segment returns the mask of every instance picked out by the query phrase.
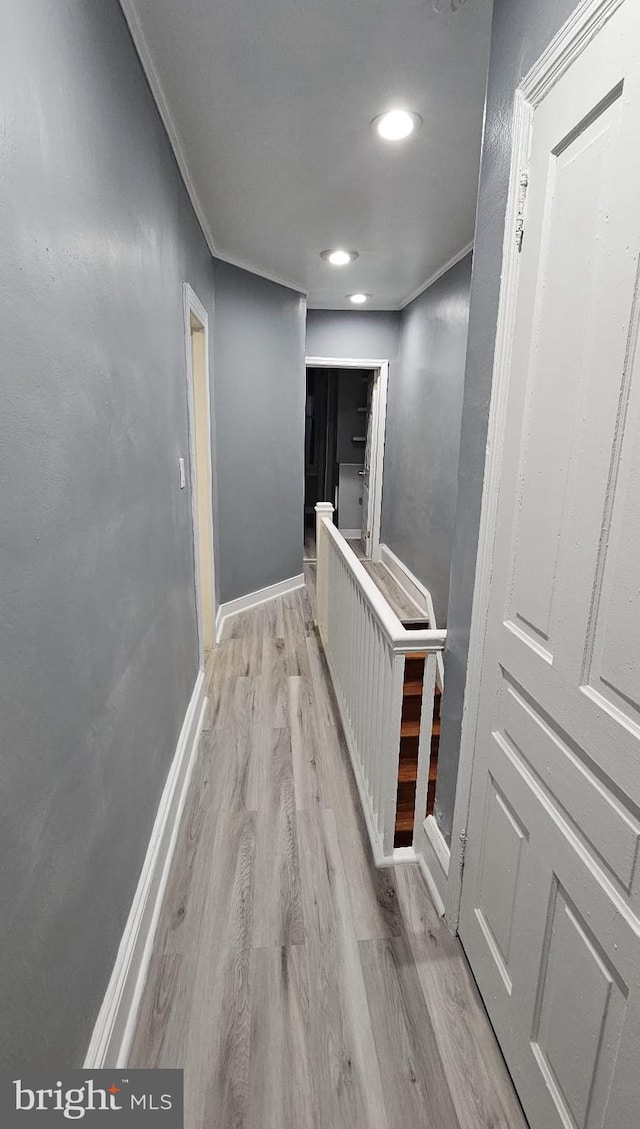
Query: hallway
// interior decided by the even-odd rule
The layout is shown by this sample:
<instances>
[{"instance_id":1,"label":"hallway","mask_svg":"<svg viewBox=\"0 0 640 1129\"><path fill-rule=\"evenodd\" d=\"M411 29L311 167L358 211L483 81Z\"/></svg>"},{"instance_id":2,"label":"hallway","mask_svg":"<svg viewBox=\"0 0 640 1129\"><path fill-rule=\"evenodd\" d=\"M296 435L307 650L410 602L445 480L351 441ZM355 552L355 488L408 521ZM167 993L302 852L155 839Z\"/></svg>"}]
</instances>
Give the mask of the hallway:
<instances>
[{"instance_id":1,"label":"hallway","mask_svg":"<svg viewBox=\"0 0 640 1129\"><path fill-rule=\"evenodd\" d=\"M311 598L313 566L307 566L308 587L230 619L209 669L209 711L188 796L129 1062L130 1067L185 1067L186 1129L246 1127L250 1129L409 1129L525 1129L524 1119L458 942L435 913L416 865L377 870L371 863L348 760L314 628Z\"/></svg>"}]
</instances>

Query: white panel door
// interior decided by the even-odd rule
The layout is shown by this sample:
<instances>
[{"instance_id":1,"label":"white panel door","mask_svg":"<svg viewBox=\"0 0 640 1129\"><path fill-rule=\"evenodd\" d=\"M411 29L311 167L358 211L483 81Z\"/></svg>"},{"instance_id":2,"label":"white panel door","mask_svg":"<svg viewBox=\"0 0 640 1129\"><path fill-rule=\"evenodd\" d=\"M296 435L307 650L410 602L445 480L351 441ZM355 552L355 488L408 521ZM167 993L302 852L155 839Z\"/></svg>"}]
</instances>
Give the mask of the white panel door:
<instances>
[{"instance_id":1,"label":"white panel door","mask_svg":"<svg viewBox=\"0 0 640 1129\"><path fill-rule=\"evenodd\" d=\"M533 122L528 196L511 353L506 434L496 525L461 907L460 934L532 1129L633 1129L640 1124L640 627L640 359L638 355L640 222L640 1L625 0L537 106Z\"/></svg>"}]
</instances>

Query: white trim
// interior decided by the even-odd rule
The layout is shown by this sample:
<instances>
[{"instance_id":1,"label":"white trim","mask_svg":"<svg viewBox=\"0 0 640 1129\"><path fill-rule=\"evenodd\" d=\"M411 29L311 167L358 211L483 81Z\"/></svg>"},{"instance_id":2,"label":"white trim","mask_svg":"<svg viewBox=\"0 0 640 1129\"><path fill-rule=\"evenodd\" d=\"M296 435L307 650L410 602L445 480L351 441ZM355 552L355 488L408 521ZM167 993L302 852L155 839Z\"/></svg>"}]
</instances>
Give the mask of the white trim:
<instances>
[{"instance_id":1,"label":"white trim","mask_svg":"<svg viewBox=\"0 0 640 1129\"><path fill-rule=\"evenodd\" d=\"M528 167L535 109L624 0L583 0L514 92L513 135L509 193L505 222L500 293L484 474L484 479L464 701L459 765L451 842L455 843L465 834L468 821L488 615L496 523L503 460L511 353L516 313L520 260L514 235L518 213L520 174ZM462 892L462 871L453 866L447 886L446 916L449 927L457 932Z\"/></svg>"},{"instance_id":2,"label":"white trim","mask_svg":"<svg viewBox=\"0 0 640 1129\"><path fill-rule=\"evenodd\" d=\"M199 665L202 670L205 665L205 653L203 635L203 614L202 609L199 541L201 536L198 504L196 447L195 434L195 400L192 357L192 338L190 320L192 313L202 326L204 334L204 352L206 376L205 387L207 426L207 447L205 459L210 486L210 506L203 535L209 542L211 553L211 574L209 581L211 586L213 621L211 637L215 638L216 604L215 575L215 547L213 525L213 469L211 445L211 385L209 361L209 344L208 313L189 284L185 282L183 286L183 300L188 410L188 429L190 464L190 477L194 563L199 654Z\"/></svg>"},{"instance_id":3,"label":"white trim","mask_svg":"<svg viewBox=\"0 0 640 1129\"><path fill-rule=\"evenodd\" d=\"M126 1066L142 994L149 966L158 921L203 723L207 700L205 693L205 677L202 669L198 674L157 811L146 855L107 989L94 1028L84 1063L84 1069Z\"/></svg>"},{"instance_id":4,"label":"white trim","mask_svg":"<svg viewBox=\"0 0 640 1129\"><path fill-rule=\"evenodd\" d=\"M145 37L136 9L134 0L120 0L120 4L132 38L178 165L183 180L196 215L212 255L217 255L215 243L192 179L177 128L172 117L162 84Z\"/></svg>"},{"instance_id":5,"label":"white trim","mask_svg":"<svg viewBox=\"0 0 640 1129\"><path fill-rule=\"evenodd\" d=\"M514 107L513 141L509 195L506 213L503 247L502 281L496 332L496 342L487 439L482 501L463 712L460 753L453 822L452 842L457 842L461 833L466 832L470 801L477 718L489 601L494 538L502 465L508 389L508 375L520 261L514 236L519 204L519 185L521 170L527 167L531 128L531 112L520 92L516 91ZM452 931L457 931L462 889L462 872L454 867L447 886L446 911L447 922Z\"/></svg>"},{"instance_id":6,"label":"white trim","mask_svg":"<svg viewBox=\"0 0 640 1129\"><path fill-rule=\"evenodd\" d=\"M418 611L429 619L430 626L437 630L436 619L431 595L429 591L422 583L384 542L380 547L380 557L381 561L392 575L410 601L415 604Z\"/></svg>"},{"instance_id":7,"label":"white trim","mask_svg":"<svg viewBox=\"0 0 640 1129\"><path fill-rule=\"evenodd\" d=\"M362 529L346 529L339 527L339 531L343 537L347 540L354 540L361 539L362 535Z\"/></svg>"},{"instance_id":8,"label":"white trim","mask_svg":"<svg viewBox=\"0 0 640 1129\"><path fill-rule=\"evenodd\" d=\"M541 103L557 82L583 52L592 40L625 0L584 0L578 5L546 49L521 82L518 90L534 109Z\"/></svg>"},{"instance_id":9,"label":"white trim","mask_svg":"<svg viewBox=\"0 0 640 1129\"><path fill-rule=\"evenodd\" d=\"M327 535L331 539L364 596L371 611L377 620L392 650L397 654L407 654L415 651L436 652L443 650L446 640L446 631L432 629L408 630L402 623L361 561L348 545L339 531L332 521L325 518L324 525ZM330 514L332 509L328 503L317 503L316 512L321 504L325 514Z\"/></svg>"},{"instance_id":10,"label":"white trim","mask_svg":"<svg viewBox=\"0 0 640 1129\"><path fill-rule=\"evenodd\" d=\"M423 857L418 854L417 859L419 868L434 906L439 917L444 917L445 913L445 909L443 900Z\"/></svg>"},{"instance_id":11,"label":"white trim","mask_svg":"<svg viewBox=\"0 0 640 1129\"><path fill-rule=\"evenodd\" d=\"M425 282L407 296L400 304L398 308L401 312L423 293L427 290L471 252L473 251L474 241L472 240L453 256L441 267Z\"/></svg>"},{"instance_id":12,"label":"white trim","mask_svg":"<svg viewBox=\"0 0 640 1129\"><path fill-rule=\"evenodd\" d=\"M396 554L385 544L380 545L380 559L396 581L408 599L415 604L418 611L428 619L430 627L437 631L437 622L431 593ZM437 684L443 691L444 683L444 664L443 655L440 651L436 656L437 678Z\"/></svg>"},{"instance_id":13,"label":"white trim","mask_svg":"<svg viewBox=\"0 0 640 1129\"><path fill-rule=\"evenodd\" d=\"M370 553L370 559L380 561L380 547L383 479L389 375L389 359L368 359L317 357L305 357L306 367L371 369L378 372L379 385L376 400L376 418L372 449L372 464L370 476L370 492L373 491L374 505ZM362 535L359 530L357 536Z\"/></svg>"},{"instance_id":14,"label":"white trim","mask_svg":"<svg viewBox=\"0 0 640 1129\"><path fill-rule=\"evenodd\" d=\"M286 279L257 264L249 262L219 247L214 251L216 259L245 271L294 291L306 300L309 292L301 283Z\"/></svg>"},{"instance_id":15,"label":"white trim","mask_svg":"<svg viewBox=\"0 0 640 1129\"><path fill-rule=\"evenodd\" d=\"M350 368L359 369L363 368L370 369L378 369L389 363L387 359L365 359L343 358L325 357L307 356L304 364L309 367Z\"/></svg>"},{"instance_id":16,"label":"white trim","mask_svg":"<svg viewBox=\"0 0 640 1129\"><path fill-rule=\"evenodd\" d=\"M271 600L297 590L305 585L305 578L303 573L220 605L216 618L216 642L220 641L224 624L228 618L241 612L249 610Z\"/></svg>"},{"instance_id":17,"label":"white trim","mask_svg":"<svg viewBox=\"0 0 640 1129\"><path fill-rule=\"evenodd\" d=\"M256 264L251 264L217 247L192 177L177 127L171 113L166 95L143 30L136 8L134 0L120 0L120 4L133 41L166 132L188 195L204 236L212 255L218 259L294 290L306 296L308 291L298 283L286 280L265 270Z\"/></svg>"},{"instance_id":18,"label":"white trim","mask_svg":"<svg viewBox=\"0 0 640 1129\"><path fill-rule=\"evenodd\" d=\"M427 838L431 844L441 869L446 877L448 877L450 862L451 851L433 815L429 815L424 822L423 829Z\"/></svg>"},{"instance_id":19,"label":"white trim","mask_svg":"<svg viewBox=\"0 0 640 1129\"><path fill-rule=\"evenodd\" d=\"M439 916L444 917L445 913L445 900L447 895L448 877L450 862L450 852L433 816L428 816L422 827L417 848L418 863Z\"/></svg>"}]
</instances>

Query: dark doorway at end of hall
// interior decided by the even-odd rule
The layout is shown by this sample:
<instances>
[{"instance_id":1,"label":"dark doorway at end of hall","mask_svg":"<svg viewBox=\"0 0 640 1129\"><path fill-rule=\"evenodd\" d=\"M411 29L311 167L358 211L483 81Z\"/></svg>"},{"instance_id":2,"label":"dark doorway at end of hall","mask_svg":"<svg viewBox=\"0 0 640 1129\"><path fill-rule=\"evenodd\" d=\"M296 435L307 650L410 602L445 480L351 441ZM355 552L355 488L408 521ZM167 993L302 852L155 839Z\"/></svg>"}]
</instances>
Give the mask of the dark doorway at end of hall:
<instances>
[{"instance_id":1,"label":"dark doorway at end of hall","mask_svg":"<svg viewBox=\"0 0 640 1129\"><path fill-rule=\"evenodd\" d=\"M304 560L315 560L315 504L320 501L330 501L334 506L336 523L346 537L360 547L363 519L363 486L371 420L371 393L374 377L373 370L310 367L306 371L304 546Z\"/></svg>"}]
</instances>

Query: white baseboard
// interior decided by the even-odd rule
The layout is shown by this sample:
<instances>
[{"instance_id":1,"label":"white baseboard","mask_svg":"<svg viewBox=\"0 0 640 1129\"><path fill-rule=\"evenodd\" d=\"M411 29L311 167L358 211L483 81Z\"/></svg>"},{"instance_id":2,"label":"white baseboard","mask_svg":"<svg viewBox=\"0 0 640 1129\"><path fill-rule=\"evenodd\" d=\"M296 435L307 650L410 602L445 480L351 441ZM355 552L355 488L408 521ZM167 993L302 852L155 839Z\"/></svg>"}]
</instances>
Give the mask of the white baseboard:
<instances>
[{"instance_id":1,"label":"white baseboard","mask_svg":"<svg viewBox=\"0 0 640 1129\"><path fill-rule=\"evenodd\" d=\"M362 533L361 529L338 528L340 533L346 540L360 540L362 537Z\"/></svg>"},{"instance_id":2,"label":"white baseboard","mask_svg":"<svg viewBox=\"0 0 640 1129\"><path fill-rule=\"evenodd\" d=\"M444 917L450 861L450 850L433 816L429 815L425 821L416 838L415 846L419 864L426 883L439 916Z\"/></svg>"},{"instance_id":3,"label":"white baseboard","mask_svg":"<svg viewBox=\"0 0 640 1129\"><path fill-rule=\"evenodd\" d=\"M304 586L305 582L304 574L298 575L220 605L216 615L216 642L220 641L225 620L231 616L253 608L268 601L286 594Z\"/></svg>"},{"instance_id":4,"label":"white baseboard","mask_svg":"<svg viewBox=\"0 0 640 1129\"><path fill-rule=\"evenodd\" d=\"M150 961L154 939L189 783L202 727L207 700L205 692L205 675L202 669L198 675L157 811L145 859L108 986L96 1021L84 1064L85 1069L126 1066L141 997Z\"/></svg>"},{"instance_id":5,"label":"white baseboard","mask_svg":"<svg viewBox=\"0 0 640 1129\"><path fill-rule=\"evenodd\" d=\"M386 544L380 544L380 560L390 571L407 596L429 620L430 628L436 630L437 624L431 595L429 591Z\"/></svg>"}]
</instances>

